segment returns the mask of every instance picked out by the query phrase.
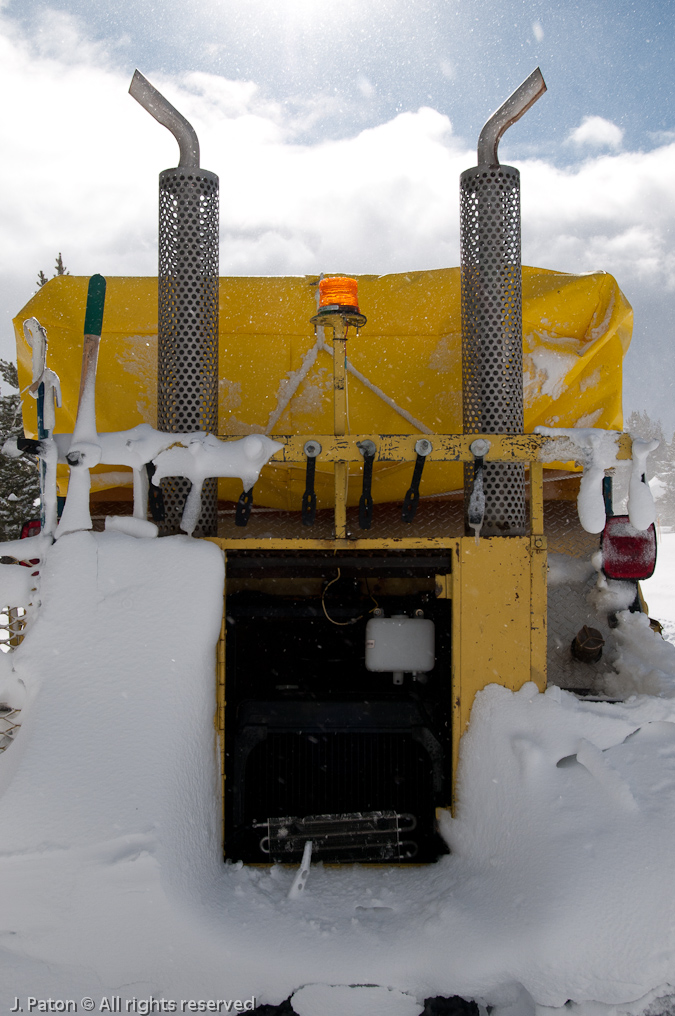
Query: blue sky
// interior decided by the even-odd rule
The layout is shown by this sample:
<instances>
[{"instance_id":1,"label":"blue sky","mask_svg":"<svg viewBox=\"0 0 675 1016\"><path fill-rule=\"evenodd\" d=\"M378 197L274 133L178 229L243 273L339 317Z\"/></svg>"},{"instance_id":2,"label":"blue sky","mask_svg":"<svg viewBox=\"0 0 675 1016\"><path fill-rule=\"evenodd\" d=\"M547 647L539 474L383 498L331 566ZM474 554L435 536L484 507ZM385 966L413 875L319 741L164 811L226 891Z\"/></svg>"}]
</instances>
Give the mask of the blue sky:
<instances>
[{"instance_id":1,"label":"blue sky","mask_svg":"<svg viewBox=\"0 0 675 1016\"><path fill-rule=\"evenodd\" d=\"M350 0L239 0L235 3L64 0L48 3L12 0L0 6L0 72L5 100L5 156L0 176L7 204L0 222L0 353L11 350L8 320L30 295L38 268L48 271L59 249L71 271L152 274L155 270L156 174L176 161L175 143L125 93L136 65L194 122L202 141L203 164L222 176L222 273L265 274L325 271L395 271L457 264L458 172L475 162L476 139L486 117L538 63L550 89L503 141L499 156L521 168L523 189L523 254L525 262L568 271L608 270L614 274L636 309L636 331L626 370L626 408L647 408L674 430L675 236L675 4L664 2L569 2Z\"/></svg>"},{"instance_id":2,"label":"blue sky","mask_svg":"<svg viewBox=\"0 0 675 1016\"><path fill-rule=\"evenodd\" d=\"M80 18L90 38L103 44L116 64L131 71L141 63L148 73L180 74L191 69L256 82L265 96L295 106L322 96L337 102L332 114L308 132L307 140L342 136L393 117L396 113L429 105L450 115L457 134L473 140L488 114L536 64L543 66L551 95L513 134L510 148L515 155L536 151L558 161L566 159L559 142L588 114L599 115L620 125L629 148L651 146L656 133L673 129L672 89L675 66L675 5L666 1L564 0L558 3L496 0L343 0L340 4L306 0L167 1L163 0L115 0L101 4L86 0L57 0L48 4L34 0L11 0L4 11L29 33L39 33L45 10L58 11Z\"/></svg>"}]
</instances>

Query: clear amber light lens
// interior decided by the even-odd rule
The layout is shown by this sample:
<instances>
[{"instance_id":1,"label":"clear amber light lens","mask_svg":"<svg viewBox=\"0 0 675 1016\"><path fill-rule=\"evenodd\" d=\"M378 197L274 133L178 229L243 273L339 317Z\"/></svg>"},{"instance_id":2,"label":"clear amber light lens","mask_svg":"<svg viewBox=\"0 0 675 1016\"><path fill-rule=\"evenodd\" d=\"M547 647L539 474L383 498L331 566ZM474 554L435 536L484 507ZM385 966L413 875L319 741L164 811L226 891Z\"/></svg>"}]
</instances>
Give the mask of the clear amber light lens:
<instances>
[{"instance_id":1,"label":"clear amber light lens","mask_svg":"<svg viewBox=\"0 0 675 1016\"><path fill-rule=\"evenodd\" d=\"M358 311L358 285L357 280L346 277L331 277L320 280L319 285L320 300L319 305L319 310L328 306L336 306L354 308Z\"/></svg>"}]
</instances>

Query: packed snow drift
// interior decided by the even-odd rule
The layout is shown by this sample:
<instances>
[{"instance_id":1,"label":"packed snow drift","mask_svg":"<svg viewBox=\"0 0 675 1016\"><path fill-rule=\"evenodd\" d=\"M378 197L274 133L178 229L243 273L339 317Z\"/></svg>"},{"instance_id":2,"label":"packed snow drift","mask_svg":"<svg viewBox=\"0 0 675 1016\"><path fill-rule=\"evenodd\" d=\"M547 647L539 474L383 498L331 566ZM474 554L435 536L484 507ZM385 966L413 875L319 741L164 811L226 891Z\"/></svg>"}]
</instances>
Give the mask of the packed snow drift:
<instances>
[{"instance_id":1,"label":"packed snow drift","mask_svg":"<svg viewBox=\"0 0 675 1016\"><path fill-rule=\"evenodd\" d=\"M0 991L2 1011L153 1012L240 1011L292 997L297 1016L368 1015L416 1016L429 996L458 994L505 1016L564 1010L582 1016L666 1010L675 975L675 648L650 629L646 615L620 614L620 650L613 672L632 692L624 702L584 701L553 686L542 696L531 683L514 694L494 684L479 694L461 752L456 815L441 822L451 853L429 867L311 867L303 892L289 895L298 869L223 863L218 763L214 726L214 653L221 622L223 559L217 546L183 537L144 539L112 531L70 533L43 550L32 584L20 577L33 599L26 638L14 652L0 655L0 703L19 711L21 725L0 758Z\"/></svg>"}]
</instances>

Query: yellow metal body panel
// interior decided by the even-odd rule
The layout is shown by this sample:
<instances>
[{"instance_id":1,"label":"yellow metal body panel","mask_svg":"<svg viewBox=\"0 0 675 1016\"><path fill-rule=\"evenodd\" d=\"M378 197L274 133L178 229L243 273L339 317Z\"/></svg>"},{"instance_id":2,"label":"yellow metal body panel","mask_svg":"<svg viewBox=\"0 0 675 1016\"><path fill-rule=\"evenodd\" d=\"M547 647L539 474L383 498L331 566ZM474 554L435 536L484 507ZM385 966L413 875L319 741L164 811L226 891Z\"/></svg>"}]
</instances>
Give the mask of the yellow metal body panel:
<instances>
[{"instance_id":1,"label":"yellow metal body panel","mask_svg":"<svg viewBox=\"0 0 675 1016\"><path fill-rule=\"evenodd\" d=\"M360 500L363 460L357 443L369 438L376 446L372 499L377 502L401 502L410 483L415 442L422 433L429 434L433 447L425 462L420 494L439 495L463 488L463 463L474 459L468 447L478 435L461 435L461 330L459 269L359 278L360 303L369 321L361 335L327 337L324 349L309 322L315 311L316 278L222 278L220 290L220 434L228 438L256 432L277 436L283 446L265 468L254 490L257 505L297 511L305 485L305 442L313 439L323 446L316 465L317 508L334 508L335 538L213 538L223 550L444 550L452 555L452 574L437 576L436 591L452 613L452 722L453 772L476 693L491 682L515 690L531 679L543 692L546 682L546 542L543 532L543 449L548 439L529 433L537 426L621 428L621 363L630 339L632 311L613 278L603 273L579 277L523 268L523 326L525 435L484 435L491 444L485 460L529 463L531 533L528 537L365 538L347 533L346 508ZM157 279L110 278L108 284L97 388L97 424L100 431L121 430L156 421ZM63 276L45 285L15 319L20 387L30 383L31 356L21 329L25 318L35 315L48 330L49 363L61 376L64 406L57 416L57 432L73 431L79 390L83 323L88 279ZM226 696L226 633L225 608L217 653L215 721L223 776ZM120 468L111 463L97 467L93 489L120 485ZM236 500L242 488L238 480L220 480L219 498ZM36 437L35 402L25 399L25 432ZM630 439L623 434L618 457L630 458ZM62 471L60 492L65 494L66 472Z\"/></svg>"},{"instance_id":2,"label":"yellow metal body panel","mask_svg":"<svg viewBox=\"0 0 675 1016\"><path fill-rule=\"evenodd\" d=\"M376 447L376 461L385 462L395 461L400 462L414 461L416 457L415 445L418 435L392 434L358 434L339 436L328 434L304 434L300 435L279 435L275 438L284 445L270 460L272 464L280 462L305 462L304 444L309 441L320 442L322 449L317 461L330 461L339 460L355 463L364 461L358 445L369 439ZM426 462L470 462L475 459L469 447L478 437L487 440L490 446L483 458L489 462L538 462L542 449L561 439L535 434L507 435L494 434L435 434L430 437L432 450L426 457ZM618 434L619 442L617 454L618 459L629 459L631 455L631 440L629 434Z\"/></svg>"},{"instance_id":3,"label":"yellow metal body panel","mask_svg":"<svg viewBox=\"0 0 675 1016\"><path fill-rule=\"evenodd\" d=\"M223 612L221 622L221 629L217 645L216 662L216 710L214 718L217 742L217 747L220 770L222 792L221 799L223 839L225 831L224 786L223 782L226 776L225 763L225 719L226 697L226 625L227 603L227 555L225 552L224 557L225 572L223 590Z\"/></svg>"},{"instance_id":4,"label":"yellow metal body panel","mask_svg":"<svg viewBox=\"0 0 675 1016\"><path fill-rule=\"evenodd\" d=\"M546 687L547 633L547 577L548 573L547 556L547 543L545 537L532 535L530 543L530 654L530 678L542 692Z\"/></svg>"},{"instance_id":5,"label":"yellow metal body panel","mask_svg":"<svg viewBox=\"0 0 675 1016\"><path fill-rule=\"evenodd\" d=\"M349 372L347 433L411 434L418 438L420 430L397 412L396 405L433 433L456 434L462 430L460 271L456 268L382 276L358 276L360 304L369 321L358 337L351 332L346 344L349 363L390 399L394 406ZM316 346L311 318L315 312L316 276L268 278L221 278L220 283L220 433L224 436L268 431L273 434L317 434L333 432L333 356ZM621 361L630 340L632 311L613 278L603 273L578 276L523 267L523 341L525 376L525 430L530 433L536 425L621 428ZM100 432L156 423L157 279L110 277L108 282L97 386L97 421ZM31 355L23 337L23 320L34 315L48 329L50 365L62 379L63 407L57 414L57 432L73 431L79 389L84 316L88 278L61 275L43 286L14 319L21 388L30 383ZM303 464L288 462L269 465L256 486L256 504L298 511L305 481ZM376 502L401 501L410 482L409 464L382 460L374 465L373 498ZM421 496L461 489L463 472L460 463L432 459L425 466L420 490ZM318 462L316 477L317 508L332 507L334 499L334 465ZM92 489L119 485L124 468L108 464L95 468ZM35 401L27 396L23 405L26 434L36 436ZM218 497L235 501L242 489L238 480L220 480ZM359 469L350 469L348 504L357 504L361 485ZM304 377L284 409L287 393L304 369ZM65 493L68 472L60 466L61 493Z\"/></svg>"},{"instance_id":6,"label":"yellow metal body panel","mask_svg":"<svg viewBox=\"0 0 675 1016\"><path fill-rule=\"evenodd\" d=\"M285 550L305 551L310 550L348 551L371 550L425 550L436 549L447 550L453 545L453 539L439 538L370 538L348 537L343 539L289 538L276 538L272 537L246 538L208 537L207 540L214 543L226 551L266 550L270 551Z\"/></svg>"},{"instance_id":7,"label":"yellow metal body panel","mask_svg":"<svg viewBox=\"0 0 675 1016\"><path fill-rule=\"evenodd\" d=\"M546 553L544 537L485 538L477 543L472 536L456 540L452 561L452 629L453 645L452 676L453 730L453 769L456 773L460 738L467 728L474 699L477 692L493 682L515 691L532 679L542 692L546 685Z\"/></svg>"}]
</instances>

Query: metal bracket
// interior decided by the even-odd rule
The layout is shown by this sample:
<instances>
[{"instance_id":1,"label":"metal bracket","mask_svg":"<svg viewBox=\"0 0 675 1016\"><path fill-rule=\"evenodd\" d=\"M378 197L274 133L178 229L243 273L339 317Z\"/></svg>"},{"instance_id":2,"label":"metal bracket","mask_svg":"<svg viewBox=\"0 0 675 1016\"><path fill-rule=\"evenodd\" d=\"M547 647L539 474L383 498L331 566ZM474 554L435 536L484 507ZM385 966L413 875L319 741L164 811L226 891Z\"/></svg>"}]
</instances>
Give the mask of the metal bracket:
<instances>
[{"instance_id":1,"label":"metal bracket","mask_svg":"<svg viewBox=\"0 0 675 1016\"><path fill-rule=\"evenodd\" d=\"M301 517L303 526L313 526L315 520L316 508L316 496L314 487L315 477L316 457L321 453L321 446L319 442L310 440L305 443L304 450L306 457L306 485L302 500L302 510Z\"/></svg>"},{"instance_id":2,"label":"metal bracket","mask_svg":"<svg viewBox=\"0 0 675 1016\"><path fill-rule=\"evenodd\" d=\"M490 451L490 442L482 437L473 441L469 447L475 459L471 489L471 493L468 504L466 518L467 524L474 532L477 543L485 518L485 509L486 503L483 483L484 471L484 456Z\"/></svg>"},{"instance_id":3,"label":"metal bracket","mask_svg":"<svg viewBox=\"0 0 675 1016\"><path fill-rule=\"evenodd\" d=\"M412 523L416 513L419 501L419 487L426 457L433 449L431 441L425 437L415 442L416 460L411 485L406 493L402 510L401 516L403 523Z\"/></svg>"},{"instance_id":4,"label":"metal bracket","mask_svg":"<svg viewBox=\"0 0 675 1016\"><path fill-rule=\"evenodd\" d=\"M371 529L373 510L373 502L371 493L373 465L377 449L373 441L365 440L356 444L364 459L362 493L359 502L359 529L367 530Z\"/></svg>"},{"instance_id":5,"label":"metal bracket","mask_svg":"<svg viewBox=\"0 0 675 1016\"><path fill-rule=\"evenodd\" d=\"M349 326L355 327L357 336L359 331L367 322L367 317L354 309L341 308L337 305L328 305L310 319L310 323L314 324L315 330L318 325L331 327L334 333L334 337L347 339Z\"/></svg>"},{"instance_id":6,"label":"metal bracket","mask_svg":"<svg viewBox=\"0 0 675 1016\"><path fill-rule=\"evenodd\" d=\"M37 456L41 454L43 450L42 446L39 440L22 437L16 437L16 446L18 451L23 454L28 454Z\"/></svg>"},{"instance_id":7,"label":"metal bracket","mask_svg":"<svg viewBox=\"0 0 675 1016\"><path fill-rule=\"evenodd\" d=\"M156 468L154 462L148 462L145 466L149 482L148 487L148 504L153 521L157 523L165 521L165 509L163 493L161 486L154 485L153 478Z\"/></svg>"},{"instance_id":8,"label":"metal bracket","mask_svg":"<svg viewBox=\"0 0 675 1016\"><path fill-rule=\"evenodd\" d=\"M476 456L475 460L471 495L469 499L466 519L469 527L473 529L476 536L477 540L483 525L485 516L485 496L483 484L484 465L482 456ZM475 445L480 442L474 442Z\"/></svg>"},{"instance_id":9,"label":"metal bracket","mask_svg":"<svg viewBox=\"0 0 675 1016\"><path fill-rule=\"evenodd\" d=\"M243 491L238 500L235 513L235 525L238 527L246 527L250 516L253 499L253 486L248 490Z\"/></svg>"}]
</instances>

